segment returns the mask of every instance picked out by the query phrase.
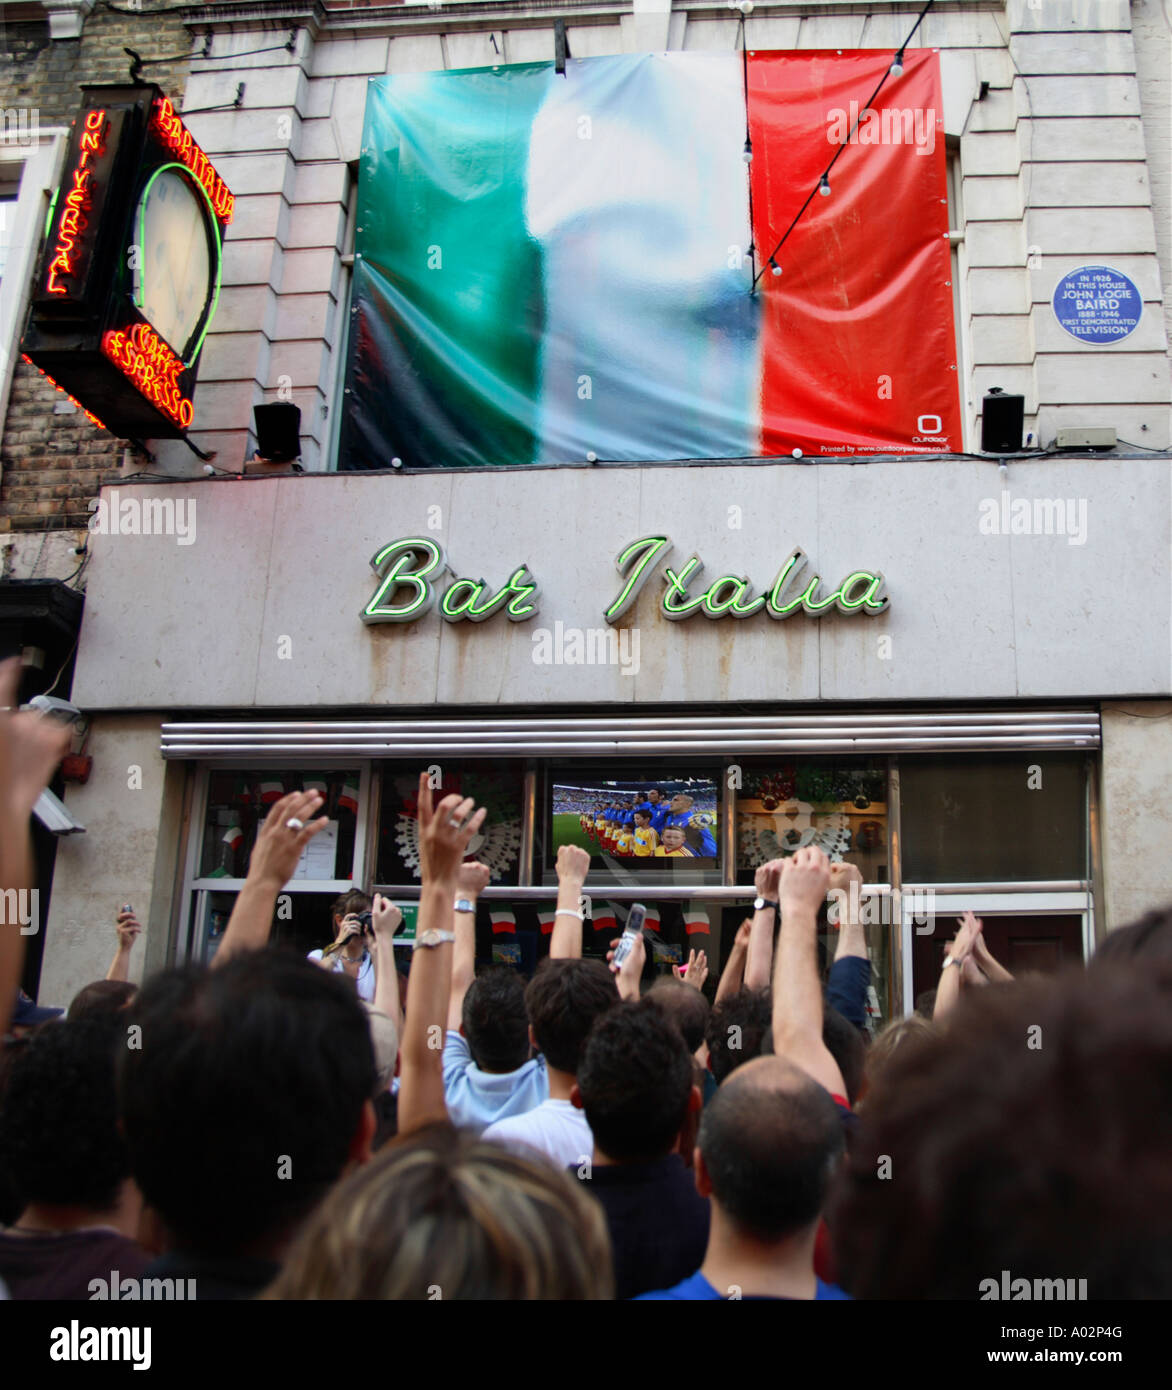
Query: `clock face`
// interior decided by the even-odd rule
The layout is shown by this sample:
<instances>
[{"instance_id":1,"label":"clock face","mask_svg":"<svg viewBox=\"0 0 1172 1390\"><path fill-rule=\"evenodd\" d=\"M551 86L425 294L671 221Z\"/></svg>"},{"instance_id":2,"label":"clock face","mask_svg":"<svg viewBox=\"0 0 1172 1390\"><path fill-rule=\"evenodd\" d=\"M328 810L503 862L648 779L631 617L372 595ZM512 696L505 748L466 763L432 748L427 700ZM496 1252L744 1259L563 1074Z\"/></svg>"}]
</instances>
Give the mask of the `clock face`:
<instances>
[{"instance_id":1,"label":"clock face","mask_svg":"<svg viewBox=\"0 0 1172 1390\"><path fill-rule=\"evenodd\" d=\"M142 239L138 268L134 271L134 297L140 311L175 353L185 361L215 287L215 273L209 241L207 205L186 174L177 169L165 169L152 180L140 205L141 231L136 217L135 231Z\"/></svg>"}]
</instances>

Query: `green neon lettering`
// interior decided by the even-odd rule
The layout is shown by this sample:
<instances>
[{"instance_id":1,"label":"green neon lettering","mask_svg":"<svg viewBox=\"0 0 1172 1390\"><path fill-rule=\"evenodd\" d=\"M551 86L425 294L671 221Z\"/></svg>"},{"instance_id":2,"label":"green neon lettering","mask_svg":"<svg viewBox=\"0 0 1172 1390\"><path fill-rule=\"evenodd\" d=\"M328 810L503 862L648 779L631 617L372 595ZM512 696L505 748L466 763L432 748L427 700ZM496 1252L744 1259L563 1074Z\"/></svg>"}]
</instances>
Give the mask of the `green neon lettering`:
<instances>
[{"instance_id":1,"label":"green neon lettering","mask_svg":"<svg viewBox=\"0 0 1172 1390\"><path fill-rule=\"evenodd\" d=\"M608 623L615 623L637 599L655 563L673 548L671 540L665 535L651 535L632 542L617 557L615 563L620 574L627 576L625 585L619 594L605 611L604 617Z\"/></svg>"},{"instance_id":2,"label":"green neon lettering","mask_svg":"<svg viewBox=\"0 0 1172 1390\"><path fill-rule=\"evenodd\" d=\"M744 596L751 588L750 581L746 578L731 576L722 576L711 585L704 596L703 603L705 615L711 618L717 618L729 613L738 618L749 616L758 611L766 602L765 597L761 595L747 604L740 603ZM720 601L715 597L723 586L732 586L732 592L729 597Z\"/></svg>"},{"instance_id":3,"label":"green neon lettering","mask_svg":"<svg viewBox=\"0 0 1172 1390\"><path fill-rule=\"evenodd\" d=\"M477 601L483 594L486 588L485 581L462 578L455 581L442 597L440 604L441 613L447 620L454 621L466 617L475 622L488 614L477 607ZM466 590L468 595L461 600L455 596Z\"/></svg>"},{"instance_id":4,"label":"green neon lettering","mask_svg":"<svg viewBox=\"0 0 1172 1390\"><path fill-rule=\"evenodd\" d=\"M821 577L815 574L801 596L800 602L807 612L813 615L819 615L836 602L839 597L839 591L835 589L826 599L819 601L811 597L821 581Z\"/></svg>"},{"instance_id":5,"label":"green neon lettering","mask_svg":"<svg viewBox=\"0 0 1172 1390\"><path fill-rule=\"evenodd\" d=\"M382 578L377 590L361 614L363 622L411 622L429 609L435 598L434 588L427 581L428 577L442 573L446 567L442 548L434 541L424 538L410 538L389 543L371 558L371 566ZM410 602L398 605L385 601L393 598L398 588L410 585L414 590L414 596ZM413 569L412 564L421 560L426 563Z\"/></svg>"},{"instance_id":6,"label":"green neon lettering","mask_svg":"<svg viewBox=\"0 0 1172 1390\"><path fill-rule=\"evenodd\" d=\"M845 613L857 612L861 609L868 614L874 614L885 610L888 605L888 598L881 594L884 579L881 574L864 571L856 571L843 580L839 588L838 607ZM861 597L857 599L851 599L847 597L849 590L858 583L865 585Z\"/></svg>"},{"instance_id":7,"label":"green neon lettering","mask_svg":"<svg viewBox=\"0 0 1172 1390\"><path fill-rule=\"evenodd\" d=\"M536 597L538 593L538 586L529 571L527 565L521 565L510 577L505 590L513 595L506 607L506 614L510 621L523 621L537 612ZM534 600L526 604L525 600Z\"/></svg>"},{"instance_id":8,"label":"green neon lettering","mask_svg":"<svg viewBox=\"0 0 1172 1390\"><path fill-rule=\"evenodd\" d=\"M799 549L795 549L777 576L767 598L767 611L771 617L783 619L791 615L802 604L802 598L798 597L784 604L780 602L782 593L791 578L796 578L806 563L806 555Z\"/></svg>"},{"instance_id":9,"label":"green neon lettering","mask_svg":"<svg viewBox=\"0 0 1172 1390\"><path fill-rule=\"evenodd\" d=\"M661 602L661 610L668 619L680 619L691 615L704 604L706 594L693 599L688 597L687 586L694 573L699 574L704 568L699 556L693 555L683 568L679 575L669 567L665 571L668 587ZM676 595L680 596L681 602L677 603L673 601Z\"/></svg>"}]
</instances>

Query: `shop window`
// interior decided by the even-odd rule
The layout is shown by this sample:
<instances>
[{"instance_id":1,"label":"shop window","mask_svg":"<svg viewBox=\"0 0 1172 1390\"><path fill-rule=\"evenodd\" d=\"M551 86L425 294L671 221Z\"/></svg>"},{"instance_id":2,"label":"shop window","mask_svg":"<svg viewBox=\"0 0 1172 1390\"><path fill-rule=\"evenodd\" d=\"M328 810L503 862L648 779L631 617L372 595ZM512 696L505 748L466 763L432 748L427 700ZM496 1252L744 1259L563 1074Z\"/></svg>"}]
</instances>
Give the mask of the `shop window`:
<instances>
[{"instance_id":1,"label":"shop window","mask_svg":"<svg viewBox=\"0 0 1172 1390\"><path fill-rule=\"evenodd\" d=\"M473 798L476 805L488 808L484 824L469 845L469 856L489 866L492 885L516 885L520 881L523 769L519 763L484 762L434 768L436 784L432 794L435 799L454 793ZM381 884L406 886L420 881L417 797L420 768L416 762L408 767L392 764L383 766L376 881Z\"/></svg>"},{"instance_id":2,"label":"shop window","mask_svg":"<svg viewBox=\"0 0 1172 1390\"><path fill-rule=\"evenodd\" d=\"M756 869L773 858L787 857L797 849L812 844L822 849L832 861L856 863L868 883L889 883L887 773L884 759L811 759L746 763L740 770L740 785L737 789L737 883L752 883Z\"/></svg>"},{"instance_id":3,"label":"shop window","mask_svg":"<svg viewBox=\"0 0 1172 1390\"><path fill-rule=\"evenodd\" d=\"M1024 752L1006 755L985 754L967 758L934 757L901 761L902 870L905 883L1079 880L1087 878L1086 773L1083 756Z\"/></svg>"},{"instance_id":4,"label":"shop window","mask_svg":"<svg viewBox=\"0 0 1172 1390\"><path fill-rule=\"evenodd\" d=\"M353 870L360 783L359 770L305 770L274 769L261 771L220 770L209 773L206 815L196 875L200 879L244 879L257 833L272 804L291 791L318 789L325 798L320 814L328 817L328 825L308 843L292 882L320 880L331 881L351 879Z\"/></svg>"}]
</instances>

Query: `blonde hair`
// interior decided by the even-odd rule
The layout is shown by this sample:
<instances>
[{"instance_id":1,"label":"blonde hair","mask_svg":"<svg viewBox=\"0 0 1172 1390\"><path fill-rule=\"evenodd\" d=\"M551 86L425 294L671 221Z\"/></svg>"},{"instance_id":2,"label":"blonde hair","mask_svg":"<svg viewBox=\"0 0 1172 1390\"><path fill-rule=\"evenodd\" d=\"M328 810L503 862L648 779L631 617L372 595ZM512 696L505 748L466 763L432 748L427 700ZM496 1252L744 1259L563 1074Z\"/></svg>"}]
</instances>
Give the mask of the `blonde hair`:
<instances>
[{"instance_id":1,"label":"blonde hair","mask_svg":"<svg viewBox=\"0 0 1172 1390\"><path fill-rule=\"evenodd\" d=\"M526 1157L446 1125L434 1125L394 1142L336 1188L312 1215L291 1248L282 1269L264 1297L271 1299L488 1300L584 1300L613 1298L611 1247L602 1208L570 1175L537 1158Z\"/></svg>"},{"instance_id":2,"label":"blonde hair","mask_svg":"<svg viewBox=\"0 0 1172 1390\"><path fill-rule=\"evenodd\" d=\"M940 1036L940 1029L936 1024L920 1015L914 1013L906 1017L892 1021L885 1026L868 1049L866 1062L864 1095L873 1088L888 1065L896 1050L901 1047L924 1047Z\"/></svg>"}]
</instances>

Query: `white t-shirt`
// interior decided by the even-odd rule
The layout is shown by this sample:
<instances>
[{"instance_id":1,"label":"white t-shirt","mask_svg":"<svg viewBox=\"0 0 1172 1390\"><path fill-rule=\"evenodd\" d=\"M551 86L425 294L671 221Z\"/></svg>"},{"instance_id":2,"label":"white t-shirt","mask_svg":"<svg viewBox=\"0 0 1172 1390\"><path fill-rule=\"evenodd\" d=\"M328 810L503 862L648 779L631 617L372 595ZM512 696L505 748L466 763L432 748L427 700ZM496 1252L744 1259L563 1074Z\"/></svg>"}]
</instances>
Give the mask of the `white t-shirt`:
<instances>
[{"instance_id":1,"label":"white t-shirt","mask_svg":"<svg viewBox=\"0 0 1172 1390\"><path fill-rule=\"evenodd\" d=\"M482 1135L484 1139L510 1146L527 1145L544 1154L561 1168L576 1167L591 1160L593 1149L592 1133L583 1110L576 1107L568 1100L550 1098L526 1113L501 1120L487 1127Z\"/></svg>"},{"instance_id":2,"label":"white t-shirt","mask_svg":"<svg viewBox=\"0 0 1172 1390\"><path fill-rule=\"evenodd\" d=\"M356 981L358 997L372 1003L375 993L376 979L373 959L368 951L364 957ZM342 961L341 952L335 954L333 968L334 973L345 973ZM308 953L308 958L321 961L323 954L321 949Z\"/></svg>"}]
</instances>

